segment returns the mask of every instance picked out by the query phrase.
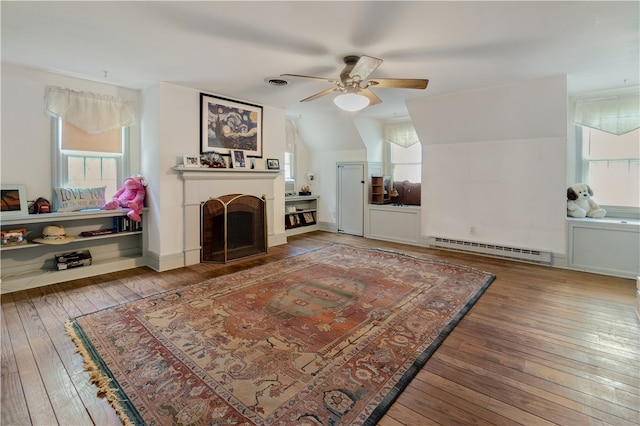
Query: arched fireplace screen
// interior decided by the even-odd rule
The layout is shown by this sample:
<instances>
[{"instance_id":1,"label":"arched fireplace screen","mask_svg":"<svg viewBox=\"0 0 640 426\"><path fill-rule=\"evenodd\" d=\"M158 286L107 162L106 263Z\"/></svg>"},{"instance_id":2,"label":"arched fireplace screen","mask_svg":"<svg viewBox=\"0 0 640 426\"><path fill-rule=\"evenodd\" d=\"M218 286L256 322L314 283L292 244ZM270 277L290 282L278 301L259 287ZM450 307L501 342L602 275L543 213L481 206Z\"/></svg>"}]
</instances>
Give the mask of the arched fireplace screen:
<instances>
[{"instance_id":1,"label":"arched fireplace screen","mask_svg":"<svg viewBox=\"0 0 640 426\"><path fill-rule=\"evenodd\" d=\"M209 199L201 204L201 261L223 263L245 257L267 252L266 207L266 197L259 198L251 195L231 194Z\"/></svg>"}]
</instances>

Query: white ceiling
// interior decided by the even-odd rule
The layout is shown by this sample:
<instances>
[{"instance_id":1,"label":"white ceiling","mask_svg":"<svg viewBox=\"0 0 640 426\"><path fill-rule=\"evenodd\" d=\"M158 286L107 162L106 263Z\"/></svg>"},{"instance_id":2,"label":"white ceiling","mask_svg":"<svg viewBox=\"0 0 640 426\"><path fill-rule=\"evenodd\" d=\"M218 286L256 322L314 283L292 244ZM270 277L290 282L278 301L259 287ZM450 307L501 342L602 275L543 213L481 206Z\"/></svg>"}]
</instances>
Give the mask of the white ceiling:
<instances>
[{"instance_id":1,"label":"white ceiling","mask_svg":"<svg viewBox=\"0 0 640 426\"><path fill-rule=\"evenodd\" d=\"M297 116L313 109L335 109L330 95L302 105L299 100L331 87L329 83L291 78L287 87L267 85L265 78L291 73L336 78L344 66L342 59L347 54L365 54L385 61L370 77L391 78L429 78L427 90L393 89L373 89L384 102L357 113L378 118L406 115L405 99L490 86L551 75L568 74L570 94L639 85L640 3L636 1L510 2L413 1L409 2L340 1L230 2L203 1L59 2L1 1L2 61L142 90L163 81L250 102L282 108Z\"/></svg>"}]
</instances>

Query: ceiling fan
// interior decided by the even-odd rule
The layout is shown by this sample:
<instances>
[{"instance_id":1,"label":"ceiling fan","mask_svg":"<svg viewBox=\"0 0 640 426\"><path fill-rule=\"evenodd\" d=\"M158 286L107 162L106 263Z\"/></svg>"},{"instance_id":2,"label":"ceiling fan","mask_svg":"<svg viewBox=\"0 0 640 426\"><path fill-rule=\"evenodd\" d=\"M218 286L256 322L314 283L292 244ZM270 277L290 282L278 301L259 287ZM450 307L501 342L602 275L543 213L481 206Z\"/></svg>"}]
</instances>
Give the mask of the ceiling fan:
<instances>
[{"instance_id":1,"label":"ceiling fan","mask_svg":"<svg viewBox=\"0 0 640 426\"><path fill-rule=\"evenodd\" d=\"M429 79L409 79L375 78L367 80L368 76L382 64L383 60L365 55L361 56L349 55L344 58L345 67L340 74L339 79L334 79L294 74L282 74L281 76L319 80L335 84L335 87L328 89L301 100L301 102L309 102L334 92L342 93L333 100L340 108L350 111L356 111L383 101L370 89L371 87L384 88L426 89Z\"/></svg>"}]
</instances>

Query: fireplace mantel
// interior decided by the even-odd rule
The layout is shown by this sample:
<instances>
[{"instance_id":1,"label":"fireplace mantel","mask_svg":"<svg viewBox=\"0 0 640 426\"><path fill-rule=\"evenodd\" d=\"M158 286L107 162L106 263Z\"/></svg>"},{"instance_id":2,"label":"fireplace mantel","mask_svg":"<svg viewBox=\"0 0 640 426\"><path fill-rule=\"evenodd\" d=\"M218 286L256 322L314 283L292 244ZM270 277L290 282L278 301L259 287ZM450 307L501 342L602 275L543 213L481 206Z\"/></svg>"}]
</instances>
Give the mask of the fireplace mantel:
<instances>
[{"instance_id":1,"label":"fireplace mantel","mask_svg":"<svg viewBox=\"0 0 640 426\"><path fill-rule=\"evenodd\" d=\"M207 180L211 179L220 180L243 180L247 179L251 180L262 179L274 179L280 174L280 170L260 170L224 168L224 169L209 168L187 167L178 166L173 168L181 175L183 180Z\"/></svg>"}]
</instances>

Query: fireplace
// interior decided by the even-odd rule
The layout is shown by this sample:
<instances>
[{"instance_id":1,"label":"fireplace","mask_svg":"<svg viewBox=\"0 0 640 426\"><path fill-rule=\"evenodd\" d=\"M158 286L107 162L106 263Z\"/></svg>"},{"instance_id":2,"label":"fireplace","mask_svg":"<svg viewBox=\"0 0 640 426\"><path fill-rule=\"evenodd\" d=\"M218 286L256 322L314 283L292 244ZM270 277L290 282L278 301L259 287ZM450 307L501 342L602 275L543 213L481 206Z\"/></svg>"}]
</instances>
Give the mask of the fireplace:
<instances>
[{"instance_id":1,"label":"fireplace","mask_svg":"<svg viewBox=\"0 0 640 426\"><path fill-rule=\"evenodd\" d=\"M230 261L267 252L266 213L266 197L259 198L252 195L230 194L210 199L202 203L201 210L201 262L207 262L226 263Z\"/></svg>"},{"instance_id":2,"label":"fireplace","mask_svg":"<svg viewBox=\"0 0 640 426\"><path fill-rule=\"evenodd\" d=\"M284 205L284 191L275 191L275 183L280 174L280 170L242 169L226 169L183 167L175 167L183 182L183 261L175 264L181 266L195 265L202 262L202 229L201 225L202 211L202 205L211 198L219 198L226 194L241 194L250 195L266 201L266 213L264 218L267 237L267 247L286 243L286 235L284 231L284 225L281 220L274 220L282 217L283 211L277 210L277 206Z\"/></svg>"}]
</instances>

